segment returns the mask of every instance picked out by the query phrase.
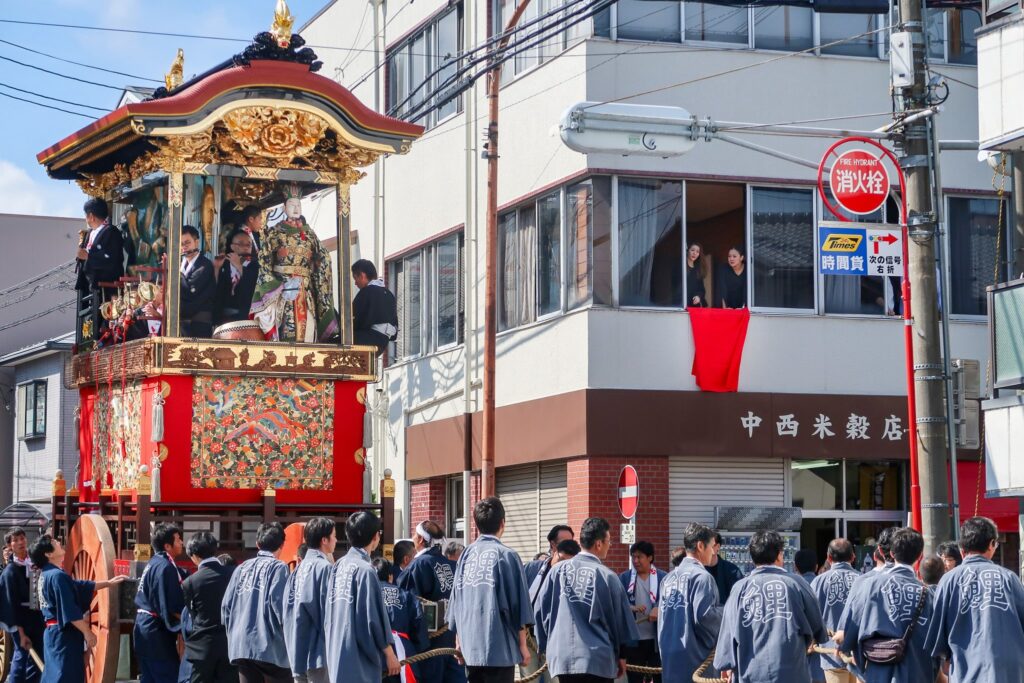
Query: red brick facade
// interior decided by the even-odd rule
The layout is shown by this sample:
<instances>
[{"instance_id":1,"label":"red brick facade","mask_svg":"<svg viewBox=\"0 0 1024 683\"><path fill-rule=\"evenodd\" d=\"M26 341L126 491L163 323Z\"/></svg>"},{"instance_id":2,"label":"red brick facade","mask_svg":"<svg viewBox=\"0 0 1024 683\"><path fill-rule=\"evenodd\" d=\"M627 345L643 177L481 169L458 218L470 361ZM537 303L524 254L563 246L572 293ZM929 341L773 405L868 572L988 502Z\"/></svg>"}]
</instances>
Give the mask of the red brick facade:
<instances>
[{"instance_id":1,"label":"red brick facade","mask_svg":"<svg viewBox=\"0 0 1024 683\"><path fill-rule=\"evenodd\" d=\"M411 517L413 526L426 519L434 520L444 528L446 516L447 482L447 477L437 477L410 483L410 501Z\"/></svg>"}]
</instances>

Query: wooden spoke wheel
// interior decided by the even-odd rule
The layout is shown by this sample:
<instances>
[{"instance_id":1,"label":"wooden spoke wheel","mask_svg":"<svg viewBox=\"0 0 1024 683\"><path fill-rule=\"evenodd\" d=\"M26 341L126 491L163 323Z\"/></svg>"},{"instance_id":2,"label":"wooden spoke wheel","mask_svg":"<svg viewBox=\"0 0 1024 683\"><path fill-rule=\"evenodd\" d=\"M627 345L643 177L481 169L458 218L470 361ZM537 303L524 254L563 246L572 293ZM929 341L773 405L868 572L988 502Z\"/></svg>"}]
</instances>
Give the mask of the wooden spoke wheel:
<instances>
[{"instance_id":1,"label":"wooden spoke wheel","mask_svg":"<svg viewBox=\"0 0 1024 683\"><path fill-rule=\"evenodd\" d=\"M98 582L113 579L115 550L112 537L105 521L99 516L90 514L79 517L69 535L64 565L64 569L75 579ZM94 592L86 618L97 640L97 646L86 652L86 683L114 683L118 659L120 631L118 616L119 607L118 591L116 587Z\"/></svg>"},{"instance_id":2,"label":"wooden spoke wheel","mask_svg":"<svg viewBox=\"0 0 1024 683\"><path fill-rule=\"evenodd\" d=\"M285 528L285 540L280 555L280 559L287 564L290 572L295 570L299 562L298 554L299 546L304 543L304 536L305 522L297 522L289 525Z\"/></svg>"},{"instance_id":3,"label":"wooden spoke wheel","mask_svg":"<svg viewBox=\"0 0 1024 683\"><path fill-rule=\"evenodd\" d=\"M8 676L15 646L13 638L6 630L0 629L0 680L6 681Z\"/></svg>"}]
</instances>

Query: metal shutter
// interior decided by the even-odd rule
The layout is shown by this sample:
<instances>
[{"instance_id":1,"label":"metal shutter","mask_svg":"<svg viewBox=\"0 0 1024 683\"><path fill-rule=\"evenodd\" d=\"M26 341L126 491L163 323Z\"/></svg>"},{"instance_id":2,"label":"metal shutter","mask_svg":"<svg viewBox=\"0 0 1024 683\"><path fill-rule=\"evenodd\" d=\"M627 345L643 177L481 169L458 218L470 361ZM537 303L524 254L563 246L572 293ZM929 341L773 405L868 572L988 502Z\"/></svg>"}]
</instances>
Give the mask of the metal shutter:
<instances>
[{"instance_id":1,"label":"metal shutter","mask_svg":"<svg viewBox=\"0 0 1024 683\"><path fill-rule=\"evenodd\" d=\"M711 459L676 456L669 459L670 539L673 545L680 544L683 530L687 523L698 522L710 525L714 523L714 506L736 505L749 506L785 506L786 462L780 459L754 458Z\"/></svg>"},{"instance_id":2,"label":"metal shutter","mask_svg":"<svg viewBox=\"0 0 1024 683\"><path fill-rule=\"evenodd\" d=\"M537 552L548 550L547 534L554 525L568 523L567 504L567 466L565 462L556 462L540 464L539 525L537 540Z\"/></svg>"},{"instance_id":3,"label":"metal shutter","mask_svg":"<svg viewBox=\"0 0 1024 683\"><path fill-rule=\"evenodd\" d=\"M536 547L538 531L538 467L534 465L501 468L496 471L496 491L504 506L506 515L505 530L501 540L506 545L516 551L524 562L532 560L537 551Z\"/></svg>"}]
</instances>

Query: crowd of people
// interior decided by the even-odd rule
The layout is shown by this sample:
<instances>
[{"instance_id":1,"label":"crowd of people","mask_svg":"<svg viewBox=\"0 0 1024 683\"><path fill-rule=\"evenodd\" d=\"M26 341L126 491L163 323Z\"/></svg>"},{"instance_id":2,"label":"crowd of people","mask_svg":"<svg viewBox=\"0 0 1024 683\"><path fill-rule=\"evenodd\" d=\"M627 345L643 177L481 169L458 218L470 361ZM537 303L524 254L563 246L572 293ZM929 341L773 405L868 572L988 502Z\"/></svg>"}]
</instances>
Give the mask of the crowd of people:
<instances>
[{"instance_id":1,"label":"crowd of people","mask_svg":"<svg viewBox=\"0 0 1024 683\"><path fill-rule=\"evenodd\" d=\"M811 550L797 553L794 572L784 568L785 539L774 530L753 533L748 548L755 568L747 575L718 555L722 536L704 524L688 524L667 572L655 566L656 548L644 540L630 546L632 568L618 576L603 563L613 543L607 519L587 518L577 534L567 525L556 525L547 536L549 551L524 565L517 554L501 542L506 512L498 497L478 501L472 515L480 536L468 547L446 542L439 524L424 519L411 538L394 544L393 563L375 554L381 541L381 520L369 511L350 515L343 529L350 550L335 562L336 521L323 517L306 522L299 563L292 573L280 556L286 535L278 522L261 525L256 534L257 555L235 567L211 533L201 530L185 541L178 527L159 523L152 533L153 556L139 580L133 641L141 683L313 683L346 681L404 683L513 683L518 666L526 674L546 662L546 677L565 683L605 683L628 676L630 683L689 682L697 669L735 683L933 683L1019 683L1024 680L1024 586L1016 575L991 561L998 544L995 523L979 516L962 523L959 544L943 544L934 556L924 557L924 539L916 530L891 528L879 534L871 570L858 571L854 544L841 537L830 542L822 568ZM87 615L93 595L124 580L80 581L61 571L65 552L58 540L44 534L28 549L24 530L12 529L5 539L10 558L0 577L0 621L16 643L9 682L83 683L86 651L97 644ZM443 652L411 663L409 657L437 649ZM185 555L196 568L189 574L179 561ZM28 578L39 571L34 597Z\"/></svg>"}]
</instances>

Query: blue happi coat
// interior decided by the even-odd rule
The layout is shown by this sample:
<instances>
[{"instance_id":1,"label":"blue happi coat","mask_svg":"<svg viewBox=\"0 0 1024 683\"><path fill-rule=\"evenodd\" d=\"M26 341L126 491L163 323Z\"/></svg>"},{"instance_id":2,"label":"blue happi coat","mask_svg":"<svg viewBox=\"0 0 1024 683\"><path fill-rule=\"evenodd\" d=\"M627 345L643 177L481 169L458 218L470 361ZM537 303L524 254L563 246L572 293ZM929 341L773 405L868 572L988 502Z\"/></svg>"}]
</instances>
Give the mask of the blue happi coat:
<instances>
[{"instance_id":1,"label":"blue happi coat","mask_svg":"<svg viewBox=\"0 0 1024 683\"><path fill-rule=\"evenodd\" d=\"M917 683L921 681L934 681L938 670L936 661L926 649L927 628L932 616L932 601L930 593L917 579L912 567L898 564L881 572L875 572L864 580L864 586L850 596L840 619L839 628L844 634L844 641L840 648L841 652L854 654L863 671L863 679L867 683ZM866 661L863 656L863 642L871 637L903 638L918 608L923 593L925 597L924 607L918 616L902 661L897 664L880 664Z\"/></svg>"},{"instance_id":2,"label":"blue happi coat","mask_svg":"<svg viewBox=\"0 0 1024 683\"><path fill-rule=\"evenodd\" d=\"M658 626L658 639L663 671L662 679L666 681L689 681L697 668L702 664L716 644L721 624L722 614L716 582L699 561L691 557L685 557L679 566L666 576L660 588Z\"/></svg>"},{"instance_id":3,"label":"blue happi coat","mask_svg":"<svg viewBox=\"0 0 1024 683\"><path fill-rule=\"evenodd\" d=\"M234 663L242 658L269 663L287 669L289 665L283 630L283 602L288 573L287 565L274 557L272 553L260 550L255 558L245 561L232 573L221 608L221 618L227 635L229 660Z\"/></svg>"},{"instance_id":4,"label":"blue happi coat","mask_svg":"<svg viewBox=\"0 0 1024 683\"><path fill-rule=\"evenodd\" d=\"M929 625L926 646L933 655L950 659L949 683L1024 683L1024 586L1014 573L979 555L968 555L962 564L944 575L935 596L934 616Z\"/></svg>"},{"instance_id":5,"label":"blue happi coat","mask_svg":"<svg viewBox=\"0 0 1024 683\"><path fill-rule=\"evenodd\" d=\"M283 612L284 635L291 670L295 676L304 675L308 670L326 668L324 619L328 586L333 560L318 549L309 549L305 557L286 581Z\"/></svg>"},{"instance_id":6,"label":"blue happi coat","mask_svg":"<svg viewBox=\"0 0 1024 683\"><path fill-rule=\"evenodd\" d=\"M325 619L326 653L328 671L331 683L379 683L386 664L384 650L394 642L390 622L381 591L380 584L366 551L360 548L353 548L333 566L329 580Z\"/></svg>"},{"instance_id":7,"label":"blue happi coat","mask_svg":"<svg viewBox=\"0 0 1024 683\"><path fill-rule=\"evenodd\" d=\"M621 648L638 640L639 634L627 595L618 577L594 554L584 551L573 558L556 565L541 587L535 610L538 649L547 656L548 670L553 677L568 674L589 674L604 678L616 678Z\"/></svg>"},{"instance_id":8,"label":"blue happi coat","mask_svg":"<svg viewBox=\"0 0 1024 683\"><path fill-rule=\"evenodd\" d=\"M404 570L397 582L398 587L426 600L433 602L450 599L454 578L456 563L443 556L440 546L435 545L417 555ZM465 679L463 667L459 666L452 656L431 658L417 665L417 675L425 681L436 682L461 683ZM453 648L455 644L455 634L447 631L439 636L430 640L428 647L439 648Z\"/></svg>"},{"instance_id":9,"label":"blue happi coat","mask_svg":"<svg viewBox=\"0 0 1024 683\"><path fill-rule=\"evenodd\" d=\"M854 582L861 575L848 562L838 562L833 564L829 570L817 576L811 583L811 588L817 600L827 632L835 632L838 628L839 621ZM844 663L828 655L820 655L820 664L823 670L840 669L845 668ZM835 642L830 639L826 642L818 644L823 647L831 649L835 647Z\"/></svg>"},{"instance_id":10,"label":"blue happi coat","mask_svg":"<svg viewBox=\"0 0 1024 683\"><path fill-rule=\"evenodd\" d=\"M423 612L419 600L411 593L392 584L381 584L381 594L393 634L398 634L402 640L406 657L425 651L430 645L426 624L423 619Z\"/></svg>"},{"instance_id":11,"label":"blue happi coat","mask_svg":"<svg viewBox=\"0 0 1024 683\"><path fill-rule=\"evenodd\" d=\"M825 642L828 638L813 594L805 581L776 566L760 566L735 585L725 606L722 626L717 644L714 665L719 671L729 669L734 672L733 683L808 683L810 679L806 656L811 642Z\"/></svg>"},{"instance_id":12,"label":"blue happi coat","mask_svg":"<svg viewBox=\"0 0 1024 683\"><path fill-rule=\"evenodd\" d=\"M44 620L51 625L45 627L44 642L46 664L41 683L85 683L85 665L84 656L85 644L84 635L71 623L83 619L88 610L95 587L95 582L74 579L57 566L49 563L42 568L37 590L40 607Z\"/></svg>"},{"instance_id":13,"label":"blue happi coat","mask_svg":"<svg viewBox=\"0 0 1024 683\"><path fill-rule=\"evenodd\" d=\"M135 651L140 659L178 661L177 636L181 629L181 615L185 605L181 584L187 574L176 565L166 552L159 552L147 563L142 575L135 598L137 612L133 632Z\"/></svg>"},{"instance_id":14,"label":"blue happi coat","mask_svg":"<svg viewBox=\"0 0 1024 683\"><path fill-rule=\"evenodd\" d=\"M40 612L30 608L30 583L29 572L35 571L29 560L19 561L15 556L10 561L0 574L0 626L11 633L11 641L14 646L14 655L11 661L8 683L34 683L40 680L40 671L27 651L21 647L20 636L18 630L19 626L31 640L39 657L44 657L43 637L44 631L43 619Z\"/></svg>"},{"instance_id":15,"label":"blue happi coat","mask_svg":"<svg viewBox=\"0 0 1024 683\"><path fill-rule=\"evenodd\" d=\"M459 635L461 650L465 662L468 666L505 667L514 666L522 661L519 646L519 632L534 621L530 605L523 566L517 553L503 545L496 536L482 535L464 551L457 565L453 590L447 616L448 627Z\"/></svg>"}]
</instances>

